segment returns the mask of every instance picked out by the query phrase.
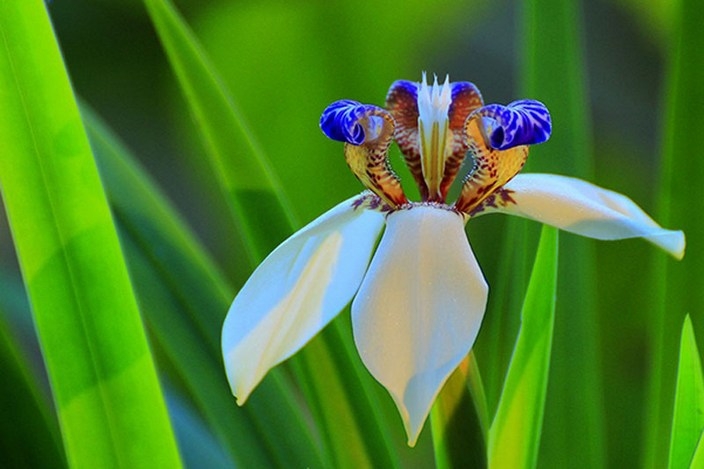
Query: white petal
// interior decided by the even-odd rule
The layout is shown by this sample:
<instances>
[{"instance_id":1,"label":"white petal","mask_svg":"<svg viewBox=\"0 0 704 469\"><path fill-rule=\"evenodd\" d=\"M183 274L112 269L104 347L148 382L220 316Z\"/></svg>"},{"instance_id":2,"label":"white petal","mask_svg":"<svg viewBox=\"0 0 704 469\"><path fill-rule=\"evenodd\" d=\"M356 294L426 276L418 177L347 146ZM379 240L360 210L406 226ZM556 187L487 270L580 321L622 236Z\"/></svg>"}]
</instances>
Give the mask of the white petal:
<instances>
[{"instance_id":1,"label":"white petal","mask_svg":"<svg viewBox=\"0 0 704 469\"><path fill-rule=\"evenodd\" d=\"M680 259L684 256L685 241L683 232L663 229L629 198L619 193L604 189L582 180L574 178L549 174L520 174L503 187L514 192L509 195L517 203L493 208L487 208L487 212L498 211L521 216L552 225L564 230L597 239L608 240L642 237Z\"/></svg>"},{"instance_id":2,"label":"white petal","mask_svg":"<svg viewBox=\"0 0 704 469\"><path fill-rule=\"evenodd\" d=\"M222 348L227 375L233 392L241 405L269 370L293 354L322 329L350 300L361 283L377 238L383 226L384 218L380 213L352 207L352 198L330 210L293 235L273 251L254 272L233 301L223 326L222 337Z\"/></svg>"},{"instance_id":3,"label":"white petal","mask_svg":"<svg viewBox=\"0 0 704 469\"><path fill-rule=\"evenodd\" d=\"M372 374L391 394L401 414L411 447L415 443L434 400L449 375L469 352L478 332L486 305L488 288L466 238L463 218L453 212L430 206L417 206L390 214L387 219L387 227L361 287L352 305L353 329L356 343L363 361Z\"/></svg>"}]
</instances>

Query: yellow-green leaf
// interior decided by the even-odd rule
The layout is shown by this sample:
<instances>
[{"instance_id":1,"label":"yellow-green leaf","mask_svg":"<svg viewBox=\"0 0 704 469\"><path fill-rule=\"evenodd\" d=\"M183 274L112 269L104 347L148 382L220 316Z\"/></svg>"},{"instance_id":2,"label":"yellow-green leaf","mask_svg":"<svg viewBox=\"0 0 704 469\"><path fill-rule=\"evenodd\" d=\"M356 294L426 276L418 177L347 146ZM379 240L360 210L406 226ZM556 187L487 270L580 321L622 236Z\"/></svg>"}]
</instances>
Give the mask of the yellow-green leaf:
<instances>
[{"instance_id":1,"label":"yellow-green leaf","mask_svg":"<svg viewBox=\"0 0 704 469\"><path fill-rule=\"evenodd\" d=\"M495 417L490 428L488 449L490 467L527 468L536 466L541 435L549 373L555 309L555 295L557 283L558 231L554 228L544 225L523 308L521 326Z\"/></svg>"},{"instance_id":2,"label":"yellow-green leaf","mask_svg":"<svg viewBox=\"0 0 704 469\"><path fill-rule=\"evenodd\" d=\"M688 467L693 457L701 435L704 430L704 377L691 319L687 315L682 328L680 347L680 351L671 438L670 442L669 467L673 469Z\"/></svg>"},{"instance_id":3,"label":"yellow-green leaf","mask_svg":"<svg viewBox=\"0 0 704 469\"><path fill-rule=\"evenodd\" d=\"M0 139L0 185L51 384L69 465L77 467L180 467L180 461L169 419L113 222L71 88L43 1L26 0L21 2L0 1Z\"/></svg>"}]
</instances>

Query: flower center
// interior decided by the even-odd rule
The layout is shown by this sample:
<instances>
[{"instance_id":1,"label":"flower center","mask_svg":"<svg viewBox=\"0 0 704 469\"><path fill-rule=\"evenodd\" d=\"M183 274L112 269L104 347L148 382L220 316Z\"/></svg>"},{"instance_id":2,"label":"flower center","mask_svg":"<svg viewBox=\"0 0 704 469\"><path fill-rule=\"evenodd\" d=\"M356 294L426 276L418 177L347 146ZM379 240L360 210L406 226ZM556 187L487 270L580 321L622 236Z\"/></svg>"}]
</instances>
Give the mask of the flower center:
<instances>
[{"instance_id":1,"label":"flower center","mask_svg":"<svg viewBox=\"0 0 704 469\"><path fill-rule=\"evenodd\" d=\"M430 86L424 73L422 83L399 80L392 85L386 99L386 109L349 100L336 101L324 110L320 123L321 129L331 139L345 142L345 157L349 167L362 184L380 200L374 204L392 211L410 205L398 178L389 165L388 150L393 140L399 145L405 161L419 189L422 204L437 204L445 206L448 192L468 154L474 164L463 182L459 197L449 208L469 216L481 209L484 203L491 203L490 198L521 170L526 160L529 145L544 142L549 138L551 127L550 115L542 103L531 100L516 101L506 106L496 104L484 105L479 90L470 82L449 83L449 76L440 86L436 76Z\"/></svg>"}]
</instances>

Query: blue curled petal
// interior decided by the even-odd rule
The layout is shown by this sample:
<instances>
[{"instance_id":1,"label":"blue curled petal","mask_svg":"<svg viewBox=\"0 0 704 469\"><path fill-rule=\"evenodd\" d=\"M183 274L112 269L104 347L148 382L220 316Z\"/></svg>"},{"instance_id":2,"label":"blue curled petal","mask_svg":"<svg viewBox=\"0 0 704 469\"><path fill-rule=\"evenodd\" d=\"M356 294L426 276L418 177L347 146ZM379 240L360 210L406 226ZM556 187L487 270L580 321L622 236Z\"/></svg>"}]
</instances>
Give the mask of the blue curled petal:
<instances>
[{"instance_id":1,"label":"blue curled petal","mask_svg":"<svg viewBox=\"0 0 704 469\"><path fill-rule=\"evenodd\" d=\"M373 114L378 110L384 112L381 108L371 105L367 105L351 100L341 100L333 103L326 108L323 112L320 121L320 128L327 137L333 140L345 142L355 145L361 145L369 137L370 140L379 135L381 122L377 119L371 118L367 129L358 122L364 117Z\"/></svg>"},{"instance_id":2,"label":"blue curled petal","mask_svg":"<svg viewBox=\"0 0 704 469\"><path fill-rule=\"evenodd\" d=\"M504 150L521 145L526 145L542 143L549 139L551 132L551 118L548 110L543 103L533 100L519 100L511 103L507 106L495 104L485 106L474 112L483 118L486 135L492 148L499 150Z\"/></svg>"}]
</instances>

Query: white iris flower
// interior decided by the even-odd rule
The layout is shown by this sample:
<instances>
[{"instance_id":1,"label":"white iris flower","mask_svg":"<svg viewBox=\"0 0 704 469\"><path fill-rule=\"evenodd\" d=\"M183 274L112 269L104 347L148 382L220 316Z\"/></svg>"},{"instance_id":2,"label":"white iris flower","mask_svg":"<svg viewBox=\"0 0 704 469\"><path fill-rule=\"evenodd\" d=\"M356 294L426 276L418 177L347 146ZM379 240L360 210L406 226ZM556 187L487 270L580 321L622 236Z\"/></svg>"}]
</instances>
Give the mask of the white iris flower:
<instances>
[{"instance_id":1,"label":"white iris flower","mask_svg":"<svg viewBox=\"0 0 704 469\"><path fill-rule=\"evenodd\" d=\"M578 179L550 174L517 174L525 163L529 145L547 141L551 131L550 115L542 103L525 99L507 105L484 105L480 93L472 83L462 82L427 85L424 75L422 83L398 81L391 86L385 109L348 100L335 102L324 111L320 127L328 137L345 142L345 160L368 191L344 201L291 236L262 262L236 296L223 326L222 345L227 376L240 406L270 369L297 352L352 300L351 310L354 338L361 358L372 375L389 391L402 417L410 445L414 445L434 400L447 378L469 352L478 333L486 307L488 287L465 234L465 225L472 217L499 212L533 219L580 235L607 240L642 237L681 259L685 245L683 232L663 229L627 197ZM396 141L418 186L422 201L409 202L388 163L387 154L391 141ZM446 202L447 193L468 154L472 167L463 181L459 197L452 205Z\"/></svg>"}]
</instances>

